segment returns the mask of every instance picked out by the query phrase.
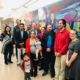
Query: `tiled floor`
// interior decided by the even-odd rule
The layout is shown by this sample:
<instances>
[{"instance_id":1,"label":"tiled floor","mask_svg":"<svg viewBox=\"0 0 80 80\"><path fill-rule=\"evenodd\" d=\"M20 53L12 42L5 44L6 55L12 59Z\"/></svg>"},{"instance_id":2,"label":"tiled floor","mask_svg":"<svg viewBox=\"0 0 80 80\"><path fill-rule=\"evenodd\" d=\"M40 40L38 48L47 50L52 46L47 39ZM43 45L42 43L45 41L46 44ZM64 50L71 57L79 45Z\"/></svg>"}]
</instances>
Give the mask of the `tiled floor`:
<instances>
[{"instance_id":1,"label":"tiled floor","mask_svg":"<svg viewBox=\"0 0 80 80\"><path fill-rule=\"evenodd\" d=\"M12 58L12 59L14 63L12 64L5 65L4 62L4 58L3 54L1 54L0 55L0 80L24 80L24 74L22 70L21 71L20 67L17 67L17 63L16 58L14 55ZM50 77L50 74L46 75L48 76L42 77L42 72L44 71L38 71L38 76L34 78L35 77L30 78L33 80L54 80L54 79ZM0 53L1 53L1 49L2 43L0 41Z\"/></svg>"}]
</instances>

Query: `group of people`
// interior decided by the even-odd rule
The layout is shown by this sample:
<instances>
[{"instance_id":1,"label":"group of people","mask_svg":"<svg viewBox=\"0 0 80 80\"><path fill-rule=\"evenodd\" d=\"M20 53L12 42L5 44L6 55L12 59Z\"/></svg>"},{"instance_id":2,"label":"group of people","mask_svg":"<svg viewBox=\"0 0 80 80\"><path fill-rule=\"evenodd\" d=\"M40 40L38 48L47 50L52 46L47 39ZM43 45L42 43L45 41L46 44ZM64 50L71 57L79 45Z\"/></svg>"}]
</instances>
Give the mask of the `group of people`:
<instances>
[{"instance_id":1,"label":"group of people","mask_svg":"<svg viewBox=\"0 0 80 80\"><path fill-rule=\"evenodd\" d=\"M42 74L42 76L46 76L48 73L48 72L50 68L50 72L51 78L55 77L55 80L66 80L64 79L71 80L80 80L80 75L79 77L80 71L80 40L78 39L77 38L77 31L75 30L71 30L70 33L67 29L66 31L66 21L64 19L60 19L58 22L58 28L56 32L54 32L53 28L54 27L50 24L47 25L47 30L44 26L40 31L37 27L36 23L34 21L32 24L32 30L30 25L27 26L27 31L25 31L24 26L24 25L20 20L16 20L17 24L18 25L14 27L13 34L13 38L11 35L10 29L11 30L9 26L5 27L5 30L3 34L2 32L3 41L3 45L5 42L4 48L3 46L4 57L4 61L7 66L9 61L9 63L13 63L11 59L11 58L13 51L13 44L17 45L16 46L16 51L17 65L21 67L21 68L25 73L25 80L31 80L30 76L32 76L36 77L38 72L38 65L40 66L40 70L42 69L45 71ZM23 60L21 63L21 55L23 55ZM5 38L8 36L10 38ZM9 57L8 55L9 53ZM5 40L7 41L4 41Z\"/></svg>"}]
</instances>

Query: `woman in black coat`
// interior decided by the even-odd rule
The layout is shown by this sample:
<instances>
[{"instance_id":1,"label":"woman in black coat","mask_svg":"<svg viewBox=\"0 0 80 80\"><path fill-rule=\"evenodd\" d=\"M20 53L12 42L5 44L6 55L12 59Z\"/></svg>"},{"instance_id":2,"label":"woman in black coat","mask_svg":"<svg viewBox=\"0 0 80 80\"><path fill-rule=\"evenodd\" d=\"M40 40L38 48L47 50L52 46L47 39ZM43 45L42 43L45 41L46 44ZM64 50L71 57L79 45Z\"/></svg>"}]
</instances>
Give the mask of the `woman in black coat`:
<instances>
[{"instance_id":1,"label":"woman in black coat","mask_svg":"<svg viewBox=\"0 0 80 80\"><path fill-rule=\"evenodd\" d=\"M13 52L13 40L12 40L9 42L5 45L4 54L4 62L7 66L9 61L9 63L14 63L11 61L11 57ZM3 34L2 32L3 37L3 41L7 35L8 36L10 40L11 39L12 39L11 32L11 28L8 26L6 26L4 32ZM6 42L6 41L5 40L5 42ZM4 46L4 43L3 44Z\"/></svg>"}]
</instances>

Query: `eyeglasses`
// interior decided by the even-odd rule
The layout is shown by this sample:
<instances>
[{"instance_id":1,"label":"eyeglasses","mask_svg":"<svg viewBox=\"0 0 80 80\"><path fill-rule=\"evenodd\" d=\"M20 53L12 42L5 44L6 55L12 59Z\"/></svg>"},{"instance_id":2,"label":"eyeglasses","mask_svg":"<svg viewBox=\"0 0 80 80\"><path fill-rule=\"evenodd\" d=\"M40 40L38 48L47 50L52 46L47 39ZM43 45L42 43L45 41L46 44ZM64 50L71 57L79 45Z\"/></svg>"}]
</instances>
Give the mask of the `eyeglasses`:
<instances>
[{"instance_id":1,"label":"eyeglasses","mask_svg":"<svg viewBox=\"0 0 80 80\"><path fill-rule=\"evenodd\" d=\"M75 35L77 33L70 33L70 35Z\"/></svg>"}]
</instances>

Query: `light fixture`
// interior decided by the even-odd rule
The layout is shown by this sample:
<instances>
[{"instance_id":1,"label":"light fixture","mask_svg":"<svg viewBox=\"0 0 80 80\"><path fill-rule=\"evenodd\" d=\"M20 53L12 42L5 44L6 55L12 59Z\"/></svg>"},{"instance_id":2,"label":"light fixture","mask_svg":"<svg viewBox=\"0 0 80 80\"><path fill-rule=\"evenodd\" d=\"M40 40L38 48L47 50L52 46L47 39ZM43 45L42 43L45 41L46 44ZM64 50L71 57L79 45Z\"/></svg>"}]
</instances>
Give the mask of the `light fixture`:
<instances>
[{"instance_id":1,"label":"light fixture","mask_svg":"<svg viewBox=\"0 0 80 80\"><path fill-rule=\"evenodd\" d=\"M39 0L34 3L28 6L27 7L29 11L29 12L43 7L48 6L48 5L57 3L63 0ZM44 3L45 3L45 4L44 5Z\"/></svg>"}]
</instances>

